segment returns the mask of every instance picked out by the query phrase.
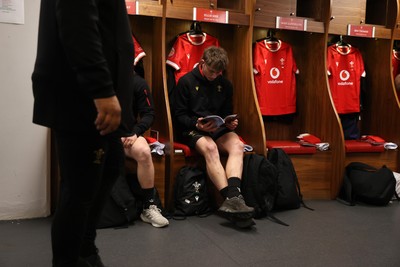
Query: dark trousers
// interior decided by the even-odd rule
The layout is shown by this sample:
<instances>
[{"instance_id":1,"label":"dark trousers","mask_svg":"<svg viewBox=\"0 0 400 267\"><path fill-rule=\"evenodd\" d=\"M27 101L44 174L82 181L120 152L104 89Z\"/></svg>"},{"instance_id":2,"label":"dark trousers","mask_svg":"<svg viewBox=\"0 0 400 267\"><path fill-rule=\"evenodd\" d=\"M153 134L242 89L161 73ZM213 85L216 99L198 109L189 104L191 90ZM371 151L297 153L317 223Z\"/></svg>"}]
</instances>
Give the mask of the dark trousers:
<instances>
[{"instance_id":1,"label":"dark trousers","mask_svg":"<svg viewBox=\"0 0 400 267\"><path fill-rule=\"evenodd\" d=\"M96 236L96 224L101 214L102 209L112 187L118 176L122 174L124 166L124 152L120 138L113 136L101 136L97 133L91 134L80 134L57 131L55 132L61 179L60 190L60 199L54 217L51 230L53 257L53 266L76 266L79 256L87 256L96 252L95 240Z\"/></svg>"}]
</instances>

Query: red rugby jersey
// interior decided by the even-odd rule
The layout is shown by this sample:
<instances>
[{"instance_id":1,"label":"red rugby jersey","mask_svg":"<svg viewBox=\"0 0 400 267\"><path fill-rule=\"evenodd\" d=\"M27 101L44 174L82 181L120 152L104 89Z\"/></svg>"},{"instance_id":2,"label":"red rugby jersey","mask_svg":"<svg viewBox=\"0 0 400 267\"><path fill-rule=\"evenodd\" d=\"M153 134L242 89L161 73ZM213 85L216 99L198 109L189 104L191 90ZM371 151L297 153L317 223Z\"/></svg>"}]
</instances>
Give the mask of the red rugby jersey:
<instances>
[{"instance_id":1,"label":"red rugby jersey","mask_svg":"<svg viewBox=\"0 0 400 267\"><path fill-rule=\"evenodd\" d=\"M400 72L400 51L397 51L393 49L392 54L392 61L393 73L393 77L396 77Z\"/></svg>"},{"instance_id":2,"label":"red rugby jersey","mask_svg":"<svg viewBox=\"0 0 400 267\"><path fill-rule=\"evenodd\" d=\"M146 55L143 49L140 45L139 43L133 35L132 35L134 46L134 65L136 65L138 61Z\"/></svg>"},{"instance_id":3,"label":"red rugby jersey","mask_svg":"<svg viewBox=\"0 0 400 267\"><path fill-rule=\"evenodd\" d=\"M327 60L327 65L330 89L334 104L338 113L341 114L360 112L360 85L361 77L365 77L366 73L365 72L364 65L361 53L358 48L351 46L339 46L335 44L328 47Z\"/></svg>"},{"instance_id":4,"label":"red rugby jersey","mask_svg":"<svg viewBox=\"0 0 400 267\"><path fill-rule=\"evenodd\" d=\"M291 114L296 112L296 79L295 74L299 73L293 54L291 46L287 43L280 41L274 42L263 40L262 41L256 42L253 47L253 68L255 85L259 104L262 115L278 115Z\"/></svg>"},{"instance_id":5,"label":"red rugby jersey","mask_svg":"<svg viewBox=\"0 0 400 267\"><path fill-rule=\"evenodd\" d=\"M178 36L167 58L167 62L166 63L175 69L175 82L177 83L180 77L191 71L199 62L203 53L204 49L210 46L215 46L219 47L219 43L218 39L208 34L203 32L203 34L194 34L185 33Z\"/></svg>"}]
</instances>

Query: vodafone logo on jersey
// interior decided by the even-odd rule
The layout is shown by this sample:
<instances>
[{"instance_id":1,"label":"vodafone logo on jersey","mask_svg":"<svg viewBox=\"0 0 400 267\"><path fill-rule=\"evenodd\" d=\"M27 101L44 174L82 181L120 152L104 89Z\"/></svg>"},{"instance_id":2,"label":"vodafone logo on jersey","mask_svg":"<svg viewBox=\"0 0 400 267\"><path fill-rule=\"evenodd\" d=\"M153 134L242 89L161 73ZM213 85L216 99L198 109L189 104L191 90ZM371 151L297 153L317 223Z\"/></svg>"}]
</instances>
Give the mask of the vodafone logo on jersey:
<instances>
[{"instance_id":1,"label":"vodafone logo on jersey","mask_svg":"<svg viewBox=\"0 0 400 267\"><path fill-rule=\"evenodd\" d=\"M353 82L347 82L347 81L350 77L350 73L346 70L342 70L339 75L341 82L338 82L338 85L342 86L353 85Z\"/></svg>"},{"instance_id":2,"label":"vodafone logo on jersey","mask_svg":"<svg viewBox=\"0 0 400 267\"><path fill-rule=\"evenodd\" d=\"M347 81L350 77L350 73L346 70L342 70L340 73L340 79L343 81Z\"/></svg>"},{"instance_id":3,"label":"vodafone logo on jersey","mask_svg":"<svg viewBox=\"0 0 400 267\"><path fill-rule=\"evenodd\" d=\"M271 78L276 79L279 77L280 73L279 69L274 67L275 68L271 68L270 73Z\"/></svg>"},{"instance_id":4,"label":"vodafone logo on jersey","mask_svg":"<svg viewBox=\"0 0 400 267\"><path fill-rule=\"evenodd\" d=\"M277 80L277 79L280 75L280 70L278 68L274 67L270 69L270 72L269 72L272 79L267 82L270 84L274 84L283 83L283 80Z\"/></svg>"}]
</instances>

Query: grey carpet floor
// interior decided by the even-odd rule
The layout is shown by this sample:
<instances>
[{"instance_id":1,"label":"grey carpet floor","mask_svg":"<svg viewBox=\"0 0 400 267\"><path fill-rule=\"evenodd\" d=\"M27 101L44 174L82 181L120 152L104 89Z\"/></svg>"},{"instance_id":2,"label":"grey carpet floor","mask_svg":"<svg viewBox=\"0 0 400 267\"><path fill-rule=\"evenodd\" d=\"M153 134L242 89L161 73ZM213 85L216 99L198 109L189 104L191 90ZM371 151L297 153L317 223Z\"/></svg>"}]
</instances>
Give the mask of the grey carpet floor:
<instances>
[{"instance_id":1,"label":"grey carpet floor","mask_svg":"<svg viewBox=\"0 0 400 267\"><path fill-rule=\"evenodd\" d=\"M219 267L231 266L235 267L290 266L326 266L355 267L359 266L394 267L400 266L400 203L392 203L385 207L376 207L361 205L350 207L334 201L311 201L305 201L315 211L310 211L304 208L276 213L276 217L289 224L288 228L267 219L256 220L256 224L252 229L246 230L237 229L224 219L216 215L212 215L205 218L193 217L180 221L171 219L168 227L159 229L139 221L125 229L101 229L98 233L98 245L104 263L110 267L129 267L133 266L146 267L179 267L183 266L194 267L212 266ZM0 222L0 267L51 267L51 253L50 236L51 218L34 219Z\"/></svg>"}]
</instances>

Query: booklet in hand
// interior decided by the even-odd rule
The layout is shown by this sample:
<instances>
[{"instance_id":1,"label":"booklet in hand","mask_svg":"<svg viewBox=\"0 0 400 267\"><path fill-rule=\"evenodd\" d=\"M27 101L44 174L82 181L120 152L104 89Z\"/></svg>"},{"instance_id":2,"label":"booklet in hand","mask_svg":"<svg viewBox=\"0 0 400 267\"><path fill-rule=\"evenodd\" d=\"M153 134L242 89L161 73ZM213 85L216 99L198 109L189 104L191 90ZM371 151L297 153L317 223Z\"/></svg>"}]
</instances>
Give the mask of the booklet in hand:
<instances>
[{"instance_id":1,"label":"booklet in hand","mask_svg":"<svg viewBox=\"0 0 400 267\"><path fill-rule=\"evenodd\" d=\"M238 118L238 115L236 114L231 114L233 115L229 115L224 118L221 117L217 115L210 115L205 117L200 121L204 124L209 122L210 121L214 121L214 122L218 128L219 127L226 123L228 123Z\"/></svg>"}]
</instances>

